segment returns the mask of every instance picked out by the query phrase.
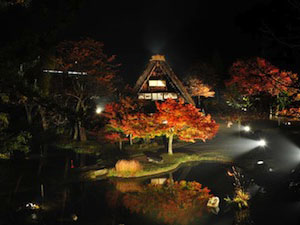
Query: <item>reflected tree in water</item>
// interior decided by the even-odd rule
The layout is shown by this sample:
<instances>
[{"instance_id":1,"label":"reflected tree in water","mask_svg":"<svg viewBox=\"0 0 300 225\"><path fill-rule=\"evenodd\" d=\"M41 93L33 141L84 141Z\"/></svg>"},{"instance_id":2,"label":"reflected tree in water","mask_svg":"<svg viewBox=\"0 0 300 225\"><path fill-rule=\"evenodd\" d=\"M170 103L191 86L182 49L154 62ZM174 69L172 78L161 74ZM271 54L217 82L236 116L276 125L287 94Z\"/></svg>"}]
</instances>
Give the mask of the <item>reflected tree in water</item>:
<instances>
[{"instance_id":1,"label":"reflected tree in water","mask_svg":"<svg viewBox=\"0 0 300 225\"><path fill-rule=\"evenodd\" d=\"M188 224L193 221L202 217L206 211L208 212L206 205L208 200L212 196L209 189L206 187L203 188L201 184L197 182L178 181L172 182L168 179L165 184L149 184L143 187L143 191L137 192L129 192L124 195L122 199L124 206L129 209L133 213L141 213L149 215L154 215L158 220L162 220L164 223L171 224Z\"/></svg>"}]
</instances>

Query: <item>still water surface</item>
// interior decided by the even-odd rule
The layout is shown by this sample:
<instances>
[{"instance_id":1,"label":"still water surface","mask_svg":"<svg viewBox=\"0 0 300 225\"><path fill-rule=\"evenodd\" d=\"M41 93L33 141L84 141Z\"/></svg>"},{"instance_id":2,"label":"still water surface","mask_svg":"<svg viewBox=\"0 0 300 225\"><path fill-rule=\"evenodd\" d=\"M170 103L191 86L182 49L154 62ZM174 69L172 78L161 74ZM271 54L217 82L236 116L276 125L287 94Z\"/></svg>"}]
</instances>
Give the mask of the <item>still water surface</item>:
<instances>
[{"instance_id":1,"label":"still water surface","mask_svg":"<svg viewBox=\"0 0 300 225\"><path fill-rule=\"evenodd\" d=\"M226 203L223 199L228 196L233 197L233 178L227 175L227 171L232 166L218 163L203 163L195 165L183 167L172 173L159 177L171 179L175 182L180 180L195 181L210 189L210 193L220 198L219 212L210 212L204 204L189 208L187 203L182 203L186 197L174 194L181 200L170 201L168 205L157 195L153 195L153 199L147 195L144 200L142 195L137 193L152 182L159 182L159 180L147 179L130 181L110 180L99 180L91 182L74 182L67 183L56 181L55 176L63 178L64 167L59 168L57 174L52 171L45 182L27 179L20 181L20 185L32 182L32 188L22 188L18 192L11 191L8 195L2 194L2 201L7 208L2 209L0 224L45 224L49 225L56 224L102 224L106 225L129 224L135 225L160 224L214 224L218 225L237 224L299 224L300 202L288 199L283 189L277 187L272 192L267 183L260 182L257 186L254 182L249 188L251 192L250 209L241 211L235 210ZM32 210L24 206L29 203L34 203L42 205L42 209ZM267 182L268 176L262 172L256 176L265 177ZM181 206L168 207L176 201ZM245 174L245 178L254 178ZM32 171L33 167L27 169Z\"/></svg>"}]
</instances>

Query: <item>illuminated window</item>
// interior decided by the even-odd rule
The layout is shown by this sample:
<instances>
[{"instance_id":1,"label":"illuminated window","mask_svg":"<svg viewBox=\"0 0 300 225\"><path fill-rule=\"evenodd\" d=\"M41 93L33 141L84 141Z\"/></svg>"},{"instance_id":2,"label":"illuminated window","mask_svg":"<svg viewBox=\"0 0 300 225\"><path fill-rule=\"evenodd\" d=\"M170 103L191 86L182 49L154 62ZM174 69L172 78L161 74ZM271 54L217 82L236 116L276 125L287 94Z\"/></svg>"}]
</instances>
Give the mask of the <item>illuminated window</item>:
<instances>
[{"instance_id":1,"label":"illuminated window","mask_svg":"<svg viewBox=\"0 0 300 225\"><path fill-rule=\"evenodd\" d=\"M177 94L175 93L164 93L164 99L168 99L169 98L173 99L177 99Z\"/></svg>"},{"instance_id":2,"label":"illuminated window","mask_svg":"<svg viewBox=\"0 0 300 225\"><path fill-rule=\"evenodd\" d=\"M152 100L163 100L163 93L152 93Z\"/></svg>"},{"instance_id":3,"label":"illuminated window","mask_svg":"<svg viewBox=\"0 0 300 225\"><path fill-rule=\"evenodd\" d=\"M164 80L149 80L149 86L152 87L166 87L166 81Z\"/></svg>"},{"instance_id":4,"label":"illuminated window","mask_svg":"<svg viewBox=\"0 0 300 225\"><path fill-rule=\"evenodd\" d=\"M138 99L145 99L145 94L143 93L139 93L138 95Z\"/></svg>"},{"instance_id":5,"label":"illuminated window","mask_svg":"<svg viewBox=\"0 0 300 225\"><path fill-rule=\"evenodd\" d=\"M145 93L145 99L151 99L151 93Z\"/></svg>"}]
</instances>

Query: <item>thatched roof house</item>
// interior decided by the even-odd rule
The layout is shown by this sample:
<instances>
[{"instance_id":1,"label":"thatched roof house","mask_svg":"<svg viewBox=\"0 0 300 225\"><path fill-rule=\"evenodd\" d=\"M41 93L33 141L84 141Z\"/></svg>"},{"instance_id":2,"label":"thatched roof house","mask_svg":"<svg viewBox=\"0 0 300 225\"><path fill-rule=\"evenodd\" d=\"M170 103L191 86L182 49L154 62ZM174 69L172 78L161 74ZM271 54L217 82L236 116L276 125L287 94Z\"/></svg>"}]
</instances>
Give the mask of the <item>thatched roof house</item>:
<instances>
[{"instance_id":1,"label":"thatched roof house","mask_svg":"<svg viewBox=\"0 0 300 225\"><path fill-rule=\"evenodd\" d=\"M156 100L164 100L168 98L176 99L181 96L186 102L195 105L194 101L182 83L175 74L171 68L166 61L164 55L154 55L150 60L145 70L141 75L137 81L134 89L137 94L139 99L147 99L155 101Z\"/></svg>"}]
</instances>

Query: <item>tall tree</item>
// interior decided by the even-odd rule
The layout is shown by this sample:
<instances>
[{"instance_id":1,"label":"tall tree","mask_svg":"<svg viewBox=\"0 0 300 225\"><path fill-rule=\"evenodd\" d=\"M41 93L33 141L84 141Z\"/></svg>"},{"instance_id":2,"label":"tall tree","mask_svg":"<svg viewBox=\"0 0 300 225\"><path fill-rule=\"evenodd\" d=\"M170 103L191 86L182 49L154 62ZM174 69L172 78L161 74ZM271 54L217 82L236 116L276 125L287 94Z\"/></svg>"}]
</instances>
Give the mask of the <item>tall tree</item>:
<instances>
[{"instance_id":1,"label":"tall tree","mask_svg":"<svg viewBox=\"0 0 300 225\"><path fill-rule=\"evenodd\" d=\"M69 106L74 110L73 125L73 139L76 140L78 139L82 141L86 141L85 124L88 114L89 107L91 106L93 97L108 95L115 91L112 83L115 76L118 65L114 62L116 56L107 56L103 50L103 43L88 38L80 41L65 41L59 44L56 49L56 57L57 69L62 70L65 74L69 74L73 72L77 72L86 73L86 76L80 75L71 77L67 75L62 77L63 85L61 91Z\"/></svg>"},{"instance_id":2,"label":"tall tree","mask_svg":"<svg viewBox=\"0 0 300 225\"><path fill-rule=\"evenodd\" d=\"M247 60L239 60L234 63L230 69L231 79L225 84L229 87L235 86L240 93L245 96L253 96L258 95L264 93L279 100L285 94L289 96L296 94L297 88L296 82L298 79L297 74L287 71L281 70L273 65L265 59L257 57ZM276 111L280 110L279 109L279 104L277 104Z\"/></svg>"},{"instance_id":3,"label":"tall tree","mask_svg":"<svg viewBox=\"0 0 300 225\"><path fill-rule=\"evenodd\" d=\"M206 97L206 98L210 97L214 97L215 93L215 92L211 90L211 87L203 83L203 81L196 78L190 78L189 80L188 78L187 85L188 89L191 95L192 96L196 96L198 100L197 103L197 105L200 109L201 107L201 97Z\"/></svg>"}]
</instances>

